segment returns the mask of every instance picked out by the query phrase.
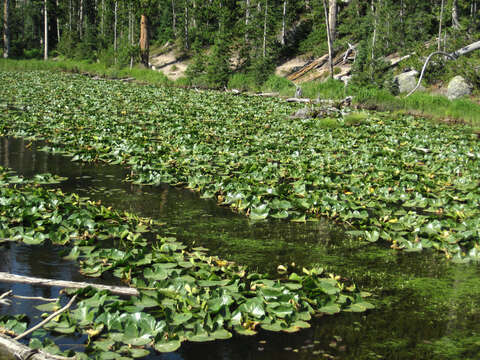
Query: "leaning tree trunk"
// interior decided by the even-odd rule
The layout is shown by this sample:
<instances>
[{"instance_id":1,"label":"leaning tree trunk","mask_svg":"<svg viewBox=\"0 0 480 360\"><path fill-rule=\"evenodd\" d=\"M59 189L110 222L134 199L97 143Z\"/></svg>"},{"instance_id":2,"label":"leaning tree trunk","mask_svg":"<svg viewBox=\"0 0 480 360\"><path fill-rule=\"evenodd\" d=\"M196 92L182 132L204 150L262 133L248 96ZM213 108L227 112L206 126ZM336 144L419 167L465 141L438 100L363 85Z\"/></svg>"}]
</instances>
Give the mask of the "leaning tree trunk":
<instances>
[{"instance_id":1,"label":"leaning tree trunk","mask_svg":"<svg viewBox=\"0 0 480 360\"><path fill-rule=\"evenodd\" d=\"M141 21L140 42L140 50L141 62L147 69L149 66L149 44L148 23L148 18L145 14L141 14Z\"/></svg>"},{"instance_id":2,"label":"leaning tree trunk","mask_svg":"<svg viewBox=\"0 0 480 360\"><path fill-rule=\"evenodd\" d=\"M47 0L44 0L44 60L48 60L48 21L47 4Z\"/></svg>"},{"instance_id":3,"label":"leaning tree trunk","mask_svg":"<svg viewBox=\"0 0 480 360\"><path fill-rule=\"evenodd\" d=\"M327 0L323 0L323 4L325 15L326 29L327 35L328 51L329 65L330 73L330 77L333 78L334 71L333 70L333 43L331 35L330 27L329 14L328 15L329 9L327 4Z\"/></svg>"},{"instance_id":4,"label":"leaning tree trunk","mask_svg":"<svg viewBox=\"0 0 480 360\"><path fill-rule=\"evenodd\" d=\"M4 0L4 7L3 28L3 38L4 44L3 55L4 59L9 57L10 47L10 41L9 20L9 0Z\"/></svg>"},{"instance_id":5,"label":"leaning tree trunk","mask_svg":"<svg viewBox=\"0 0 480 360\"><path fill-rule=\"evenodd\" d=\"M442 55L452 60L456 60L459 56L465 55L473 51L480 49L480 40L455 51L451 53L447 53L442 51L437 51L430 54L427 58L423 67L417 84L415 88L411 92L407 94L407 97L414 93L419 87L422 79L424 75L426 69L432 57L436 55Z\"/></svg>"}]
</instances>

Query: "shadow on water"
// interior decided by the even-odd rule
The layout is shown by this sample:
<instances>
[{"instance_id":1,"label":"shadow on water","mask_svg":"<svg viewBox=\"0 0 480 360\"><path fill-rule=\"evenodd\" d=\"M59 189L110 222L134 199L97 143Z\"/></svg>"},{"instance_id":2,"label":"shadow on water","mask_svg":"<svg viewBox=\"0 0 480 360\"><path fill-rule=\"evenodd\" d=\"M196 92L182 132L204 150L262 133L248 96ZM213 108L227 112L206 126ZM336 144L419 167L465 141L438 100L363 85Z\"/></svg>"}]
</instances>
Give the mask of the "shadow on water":
<instances>
[{"instance_id":1,"label":"shadow on water","mask_svg":"<svg viewBox=\"0 0 480 360\"><path fill-rule=\"evenodd\" d=\"M329 359L480 359L480 268L476 265L458 265L446 262L442 256L427 251L420 254L395 252L384 245L366 245L345 237L341 229L324 221L302 224L285 221L251 222L245 217L218 206L215 201L200 199L198 195L190 191L166 186L140 186L122 181L128 173L123 167L85 164L72 162L67 158L36 151L36 145L21 139L3 138L0 142L0 164L28 177L35 174L48 172L69 178L58 186L66 192L73 192L101 201L106 205L163 221L166 232L187 243L200 245L209 248L211 253L262 271L273 272L278 264L289 264L294 262L299 266L321 264L330 271L352 279L364 290L372 291L377 309L366 314L342 314L338 316L325 316L313 321L312 328L296 334L262 333L254 337L237 337L228 341L201 344L185 343L177 353L149 357L161 359ZM11 244L0 247L0 270L19 274L78 281L86 280L78 273L76 264L61 259L58 247L33 247ZM50 297L57 297L59 289L35 288L23 285L13 285L16 294ZM16 302L13 307L0 308L0 312L27 313L32 318L40 316L32 309L32 302ZM77 341L70 338L58 338L56 342L62 344ZM0 283L0 292L6 291L10 285Z\"/></svg>"}]
</instances>

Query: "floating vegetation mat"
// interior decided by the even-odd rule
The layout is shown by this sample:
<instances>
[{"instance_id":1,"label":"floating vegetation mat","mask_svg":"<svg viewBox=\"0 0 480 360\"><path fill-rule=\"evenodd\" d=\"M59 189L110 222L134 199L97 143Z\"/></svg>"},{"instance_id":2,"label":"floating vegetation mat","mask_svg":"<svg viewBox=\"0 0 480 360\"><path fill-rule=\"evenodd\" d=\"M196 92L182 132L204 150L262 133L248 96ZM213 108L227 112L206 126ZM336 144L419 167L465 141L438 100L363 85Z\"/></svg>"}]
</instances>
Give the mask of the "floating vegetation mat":
<instances>
[{"instance_id":1,"label":"floating vegetation mat","mask_svg":"<svg viewBox=\"0 0 480 360\"><path fill-rule=\"evenodd\" d=\"M231 338L232 334L253 335L259 330L294 332L310 326L308 322L314 315L333 314L343 311L362 312L374 307L363 299L368 294L359 292L354 285L341 282L340 277L324 273L321 268L297 269L293 266L278 266L279 278L275 279L213 256L209 256L204 248L188 248L173 238L161 236L162 227L150 219L141 218L128 213L120 213L84 198L41 186L62 180L50 175L39 175L28 181L0 167L0 244L13 241L38 246L46 242L66 246L66 259L77 260L82 274L92 277L100 277L107 272L138 291L138 296L125 298L89 288L76 292L80 299L74 308L60 315L32 335L29 346L59 353L60 349L53 343L49 334L85 334L88 338L85 354L77 354L77 358L97 357L103 359L143 357L152 351L169 352L177 350L183 341L200 342ZM26 329L28 320L24 315L0 317L0 333L17 335ZM39 306L40 311L52 312L62 307L59 301Z\"/></svg>"},{"instance_id":2,"label":"floating vegetation mat","mask_svg":"<svg viewBox=\"0 0 480 360\"><path fill-rule=\"evenodd\" d=\"M0 112L0 134L47 141L44 151L66 154L76 160L126 164L131 168L131 181L142 184L168 183L187 187L247 215L255 221L271 217L302 221L327 217L350 227L350 235L372 242L389 240L394 248L412 251L434 248L459 261L479 260L480 178L480 155L478 139L468 127L443 125L412 117L381 113L334 119L336 126L325 126L322 119L291 119L287 116L295 111L295 106L278 99L230 95L218 92L198 92L166 87L142 86L111 81L96 81L85 77L44 72L1 72L0 100L6 103Z\"/></svg>"}]
</instances>

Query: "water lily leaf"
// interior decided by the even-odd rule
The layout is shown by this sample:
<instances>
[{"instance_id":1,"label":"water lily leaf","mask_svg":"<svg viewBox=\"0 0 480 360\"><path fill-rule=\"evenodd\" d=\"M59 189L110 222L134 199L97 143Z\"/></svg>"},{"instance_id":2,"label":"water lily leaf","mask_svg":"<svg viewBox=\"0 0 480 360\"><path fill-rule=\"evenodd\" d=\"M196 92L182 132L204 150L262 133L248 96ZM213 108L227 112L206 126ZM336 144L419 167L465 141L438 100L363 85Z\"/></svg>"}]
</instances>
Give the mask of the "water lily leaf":
<instances>
[{"instance_id":1,"label":"water lily leaf","mask_svg":"<svg viewBox=\"0 0 480 360\"><path fill-rule=\"evenodd\" d=\"M170 340L172 341L164 342L155 342L154 347L156 351L164 353L173 352L179 349L181 345L181 342L177 340Z\"/></svg>"},{"instance_id":2,"label":"water lily leaf","mask_svg":"<svg viewBox=\"0 0 480 360\"><path fill-rule=\"evenodd\" d=\"M331 315L338 313L342 310L341 309L338 305L334 304L330 304L332 305L327 305L320 308L319 311L320 312L325 313Z\"/></svg>"},{"instance_id":3,"label":"water lily leaf","mask_svg":"<svg viewBox=\"0 0 480 360\"><path fill-rule=\"evenodd\" d=\"M60 306L58 302L50 302L48 303L47 303L35 306L36 309L43 312L54 312L60 309Z\"/></svg>"},{"instance_id":4,"label":"water lily leaf","mask_svg":"<svg viewBox=\"0 0 480 360\"><path fill-rule=\"evenodd\" d=\"M374 230L375 231L366 231L364 232L365 238L367 241L372 242L376 242L380 238L380 234L378 231Z\"/></svg>"},{"instance_id":5,"label":"water lily leaf","mask_svg":"<svg viewBox=\"0 0 480 360\"><path fill-rule=\"evenodd\" d=\"M172 320L172 325L180 325L188 321L192 318L192 314L190 313L177 313L173 315Z\"/></svg>"},{"instance_id":6,"label":"water lily leaf","mask_svg":"<svg viewBox=\"0 0 480 360\"><path fill-rule=\"evenodd\" d=\"M235 332L241 335L252 336L257 334L257 332L251 329L247 329L240 326L235 326L234 328Z\"/></svg>"},{"instance_id":7,"label":"water lily leaf","mask_svg":"<svg viewBox=\"0 0 480 360\"><path fill-rule=\"evenodd\" d=\"M263 220L267 218L269 214L269 209L267 205L268 204L263 204L256 207L252 207L250 213L250 219L255 220Z\"/></svg>"},{"instance_id":8,"label":"water lily leaf","mask_svg":"<svg viewBox=\"0 0 480 360\"><path fill-rule=\"evenodd\" d=\"M94 349L97 349L103 352L107 352L111 350L115 343L116 342L110 339L103 339L101 340L94 341L92 345Z\"/></svg>"},{"instance_id":9,"label":"water lily leaf","mask_svg":"<svg viewBox=\"0 0 480 360\"><path fill-rule=\"evenodd\" d=\"M241 305L239 309L257 318L261 318L261 317L265 316L265 312L264 307L262 301L258 298L254 298L247 300L245 303Z\"/></svg>"},{"instance_id":10,"label":"water lily leaf","mask_svg":"<svg viewBox=\"0 0 480 360\"><path fill-rule=\"evenodd\" d=\"M128 350L130 355L134 358L140 358L148 356L150 353L150 351L146 349L136 348L131 348Z\"/></svg>"},{"instance_id":11,"label":"water lily leaf","mask_svg":"<svg viewBox=\"0 0 480 360\"><path fill-rule=\"evenodd\" d=\"M219 329L210 334L211 338L212 337L219 340L226 340L232 338L232 334L228 331L224 329Z\"/></svg>"}]
</instances>

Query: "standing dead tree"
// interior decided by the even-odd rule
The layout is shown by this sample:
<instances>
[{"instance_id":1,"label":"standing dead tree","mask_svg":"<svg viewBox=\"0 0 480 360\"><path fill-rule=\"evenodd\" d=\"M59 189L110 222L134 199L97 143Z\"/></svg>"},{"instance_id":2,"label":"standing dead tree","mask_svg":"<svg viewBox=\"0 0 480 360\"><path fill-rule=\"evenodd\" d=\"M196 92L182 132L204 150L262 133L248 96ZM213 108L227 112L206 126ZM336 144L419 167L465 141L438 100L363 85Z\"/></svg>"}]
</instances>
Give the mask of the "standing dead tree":
<instances>
[{"instance_id":1,"label":"standing dead tree","mask_svg":"<svg viewBox=\"0 0 480 360\"><path fill-rule=\"evenodd\" d=\"M480 40L455 51L451 53L447 53L442 51L436 51L430 54L427 58L422 69L418 82L415 88L411 92L407 94L407 97L414 93L419 87L423 78L426 69L429 63L433 56L438 55L442 55L452 60L456 60L459 56L465 55L473 51L480 49Z\"/></svg>"}]
</instances>

